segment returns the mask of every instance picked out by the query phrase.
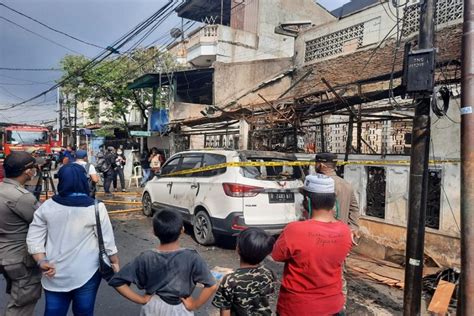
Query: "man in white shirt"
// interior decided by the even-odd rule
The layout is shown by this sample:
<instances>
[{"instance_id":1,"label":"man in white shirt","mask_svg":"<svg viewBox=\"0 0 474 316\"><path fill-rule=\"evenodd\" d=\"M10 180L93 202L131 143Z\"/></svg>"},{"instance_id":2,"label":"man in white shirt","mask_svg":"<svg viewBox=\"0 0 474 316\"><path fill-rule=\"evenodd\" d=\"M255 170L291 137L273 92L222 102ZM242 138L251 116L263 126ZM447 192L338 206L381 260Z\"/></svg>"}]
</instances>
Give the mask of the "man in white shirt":
<instances>
[{"instance_id":1,"label":"man in white shirt","mask_svg":"<svg viewBox=\"0 0 474 316\"><path fill-rule=\"evenodd\" d=\"M95 168L93 164L89 163L88 160L87 151L85 150L77 150L76 153L76 160L73 162L84 167L86 171L89 180L91 193L91 197L95 197L96 187L96 186L99 181L99 177Z\"/></svg>"}]
</instances>

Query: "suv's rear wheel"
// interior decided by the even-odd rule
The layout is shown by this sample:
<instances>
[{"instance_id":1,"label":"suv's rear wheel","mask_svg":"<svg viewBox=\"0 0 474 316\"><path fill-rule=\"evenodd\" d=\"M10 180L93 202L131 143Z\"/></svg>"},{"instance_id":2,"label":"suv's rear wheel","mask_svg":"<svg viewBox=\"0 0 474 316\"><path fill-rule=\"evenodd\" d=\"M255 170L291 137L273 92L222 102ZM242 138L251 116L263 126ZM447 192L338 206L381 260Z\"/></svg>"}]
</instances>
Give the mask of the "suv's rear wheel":
<instances>
[{"instance_id":1,"label":"suv's rear wheel","mask_svg":"<svg viewBox=\"0 0 474 316\"><path fill-rule=\"evenodd\" d=\"M145 192L142 197L143 211L144 215L148 216L152 216L153 212L152 207L152 203L150 194L147 192Z\"/></svg>"},{"instance_id":2,"label":"suv's rear wheel","mask_svg":"<svg viewBox=\"0 0 474 316\"><path fill-rule=\"evenodd\" d=\"M210 219L208 215L205 211L201 210L196 213L194 218L193 229L194 236L197 242L202 245L210 245L215 242L215 238L212 229L212 224Z\"/></svg>"}]
</instances>

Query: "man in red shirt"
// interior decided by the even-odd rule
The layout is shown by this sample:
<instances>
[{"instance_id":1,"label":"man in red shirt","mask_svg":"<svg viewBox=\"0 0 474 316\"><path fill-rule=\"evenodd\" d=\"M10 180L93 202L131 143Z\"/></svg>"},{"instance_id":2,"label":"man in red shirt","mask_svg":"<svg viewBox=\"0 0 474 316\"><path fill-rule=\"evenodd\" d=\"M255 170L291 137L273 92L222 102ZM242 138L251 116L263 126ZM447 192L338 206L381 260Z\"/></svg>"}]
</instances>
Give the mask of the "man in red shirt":
<instances>
[{"instance_id":1,"label":"man in red shirt","mask_svg":"<svg viewBox=\"0 0 474 316\"><path fill-rule=\"evenodd\" d=\"M280 316L293 315L343 315L345 299L342 290L342 265L352 246L351 231L348 225L334 218L335 192L334 180L321 174L306 176L303 192L305 197L304 205L310 215L310 219L302 222L294 222L287 225L275 244L272 254L273 260L285 262L283 277L277 305L277 311Z\"/></svg>"}]
</instances>

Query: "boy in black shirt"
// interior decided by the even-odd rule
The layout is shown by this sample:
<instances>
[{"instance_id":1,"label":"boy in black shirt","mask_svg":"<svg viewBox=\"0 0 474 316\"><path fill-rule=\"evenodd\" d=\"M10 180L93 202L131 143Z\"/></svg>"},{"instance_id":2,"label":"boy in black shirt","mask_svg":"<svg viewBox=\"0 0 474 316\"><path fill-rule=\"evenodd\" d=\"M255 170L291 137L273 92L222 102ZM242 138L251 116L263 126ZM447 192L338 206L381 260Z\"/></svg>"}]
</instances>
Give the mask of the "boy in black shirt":
<instances>
[{"instance_id":1,"label":"boy in black shirt","mask_svg":"<svg viewBox=\"0 0 474 316\"><path fill-rule=\"evenodd\" d=\"M159 238L160 242L156 249L146 251L141 254L133 261L121 269L109 282L121 295L134 302L143 305L140 315L164 315L168 316L193 315L193 311L199 309L214 293L217 287L215 280L205 262L195 250L180 248L178 237L184 232L183 221L180 215L170 211L164 210L155 215L153 222L154 234ZM197 283L203 284L204 288L197 299L193 299L191 295ZM144 289L146 294L142 295L136 293L128 286L133 283L140 289Z\"/></svg>"},{"instance_id":2,"label":"boy in black shirt","mask_svg":"<svg viewBox=\"0 0 474 316\"><path fill-rule=\"evenodd\" d=\"M276 277L272 270L260 265L266 256L271 253L274 242L274 238L270 236L261 229L257 228L248 228L240 233L238 239L237 248L240 258L240 268L234 272L224 276L212 303L215 307L220 308L220 314L221 316L272 315L269 303L269 297L274 291L274 284Z\"/></svg>"}]
</instances>

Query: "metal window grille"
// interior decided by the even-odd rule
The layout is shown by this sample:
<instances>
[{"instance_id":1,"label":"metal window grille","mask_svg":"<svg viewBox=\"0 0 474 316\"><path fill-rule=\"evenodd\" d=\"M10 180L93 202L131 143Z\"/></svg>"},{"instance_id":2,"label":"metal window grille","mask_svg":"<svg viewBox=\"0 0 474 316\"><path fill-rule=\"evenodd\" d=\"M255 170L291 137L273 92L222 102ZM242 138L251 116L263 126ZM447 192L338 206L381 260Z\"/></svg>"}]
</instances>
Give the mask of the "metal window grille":
<instances>
[{"instance_id":1,"label":"metal window grille","mask_svg":"<svg viewBox=\"0 0 474 316\"><path fill-rule=\"evenodd\" d=\"M367 171L368 177L366 193L367 198L366 215L384 219L385 217L385 211L386 181L385 168L381 167L367 167Z\"/></svg>"},{"instance_id":2,"label":"metal window grille","mask_svg":"<svg viewBox=\"0 0 474 316\"><path fill-rule=\"evenodd\" d=\"M463 0L438 0L436 3L436 24L439 25L458 20L462 20L463 16ZM420 5L418 2L418 4L412 5L405 8L404 17L404 21L402 34L406 37L419 31Z\"/></svg>"},{"instance_id":3,"label":"metal window grille","mask_svg":"<svg viewBox=\"0 0 474 316\"><path fill-rule=\"evenodd\" d=\"M357 40L357 49L363 46L364 22L359 24L355 25L327 35L319 37L315 39L306 42L305 57L305 63L316 59L320 59L342 53L343 51L344 44L355 39Z\"/></svg>"},{"instance_id":4,"label":"metal window grille","mask_svg":"<svg viewBox=\"0 0 474 316\"><path fill-rule=\"evenodd\" d=\"M238 149L238 135L231 134L229 135L224 134L210 135L206 134L205 137L204 143L206 148L221 148L234 149Z\"/></svg>"},{"instance_id":5,"label":"metal window grille","mask_svg":"<svg viewBox=\"0 0 474 316\"><path fill-rule=\"evenodd\" d=\"M438 169L429 169L428 176L428 197L426 215L426 227L434 228L435 229L439 229L440 221L440 210L441 190L442 172Z\"/></svg>"},{"instance_id":6,"label":"metal window grille","mask_svg":"<svg viewBox=\"0 0 474 316\"><path fill-rule=\"evenodd\" d=\"M186 135L177 135L175 139L175 152L179 152L189 150L190 146L190 137Z\"/></svg>"}]
</instances>

